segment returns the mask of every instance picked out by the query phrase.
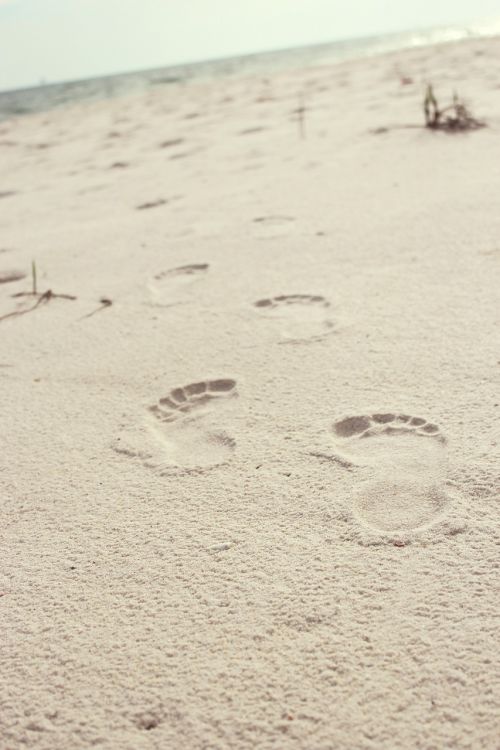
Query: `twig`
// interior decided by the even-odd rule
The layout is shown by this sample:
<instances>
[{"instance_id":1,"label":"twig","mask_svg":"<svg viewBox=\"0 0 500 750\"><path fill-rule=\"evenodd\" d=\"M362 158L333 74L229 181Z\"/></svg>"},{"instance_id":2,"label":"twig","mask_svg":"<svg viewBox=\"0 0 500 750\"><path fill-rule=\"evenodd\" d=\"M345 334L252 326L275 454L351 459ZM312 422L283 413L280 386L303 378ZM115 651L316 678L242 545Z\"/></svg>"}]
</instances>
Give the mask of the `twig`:
<instances>
[{"instance_id":1,"label":"twig","mask_svg":"<svg viewBox=\"0 0 500 750\"><path fill-rule=\"evenodd\" d=\"M43 293L43 294L35 292L21 292L11 295L14 298L26 296L35 296L48 299L55 298L62 298L72 300L77 300L76 296L64 294L60 294L54 293L50 289Z\"/></svg>"},{"instance_id":2,"label":"twig","mask_svg":"<svg viewBox=\"0 0 500 750\"><path fill-rule=\"evenodd\" d=\"M435 130L442 130L448 132L452 132L472 130L483 128L486 124L478 120L473 116L464 101L459 98L456 92L453 93L452 103L442 109L440 109L434 93L432 84L428 84L426 90L423 106L425 118L426 127Z\"/></svg>"},{"instance_id":3,"label":"twig","mask_svg":"<svg viewBox=\"0 0 500 750\"><path fill-rule=\"evenodd\" d=\"M39 294L35 292L23 292L17 293L11 296L16 298L26 296L33 296L38 297L36 303L27 309L14 311L6 314L0 317L0 321L4 320L11 317L23 315L36 309L43 303L47 302L54 298L61 298L71 300L76 300L75 296L63 294L55 294L50 289L42 294Z\"/></svg>"},{"instance_id":4,"label":"twig","mask_svg":"<svg viewBox=\"0 0 500 750\"><path fill-rule=\"evenodd\" d=\"M82 319L88 318L94 315L100 311L112 305L112 300L111 300L107 298L102 298L99 300L101 304L102 305L90 313L82 317Z\"/></svg>"},{"instance_id":5,"label":"twig","mask_svg":"<svg viewBox=\"0 0 500 750\"><path fill-rule=\"evenodd\" d=\"M52 294L49 289L47 292L40 296L36 303L31 307L24 310L15 311L6 314L0 317L0 321L12 317L22 315L35 310L42 302L46 302L51 298ZM21 296L24 294L32 296L34 294L31 292L29 293L19 293L12 296Z\"/></svg>"}]
</instances>

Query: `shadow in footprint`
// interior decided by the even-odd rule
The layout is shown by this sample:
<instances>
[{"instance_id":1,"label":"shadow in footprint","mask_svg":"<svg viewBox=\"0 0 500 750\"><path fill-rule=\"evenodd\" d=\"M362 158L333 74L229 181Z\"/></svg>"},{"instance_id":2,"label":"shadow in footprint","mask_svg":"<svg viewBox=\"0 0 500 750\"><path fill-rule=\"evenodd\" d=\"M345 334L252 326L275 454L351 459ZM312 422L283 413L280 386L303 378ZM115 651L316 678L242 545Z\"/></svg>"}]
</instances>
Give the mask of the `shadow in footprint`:
<instances>
[{"instance_id":1,"label":"shadow in footprint","mask_svg":"<svg viewBox=\"0 0 500 750\"><path fill-rule=\"evenodd\" d=\"M333 433L338 455L345 461L364 470L366 478L355 489L353 495L353 512L360 521L373 529L381 531L408 531L427 526L441 518L451 500L445 488L446 460L446 439L437 425L422 418L402 413L380 412L367 415L348 416L334 423Z\"/></svg>"},{"instance_id":2,"label":"shadow in footprint","mask_svg":"<svg viewBox=\"0 0 500 750\"><path fill-rule=\"evenodd\" d=\"M331 303L320 295L295 294L291 295L281 295L256 301L254 305L264 317L272 323L277 332L279 343L304 343L321 340L327 335L334 332L336 325L330 314Z\"/></svg>"}]
</instances>

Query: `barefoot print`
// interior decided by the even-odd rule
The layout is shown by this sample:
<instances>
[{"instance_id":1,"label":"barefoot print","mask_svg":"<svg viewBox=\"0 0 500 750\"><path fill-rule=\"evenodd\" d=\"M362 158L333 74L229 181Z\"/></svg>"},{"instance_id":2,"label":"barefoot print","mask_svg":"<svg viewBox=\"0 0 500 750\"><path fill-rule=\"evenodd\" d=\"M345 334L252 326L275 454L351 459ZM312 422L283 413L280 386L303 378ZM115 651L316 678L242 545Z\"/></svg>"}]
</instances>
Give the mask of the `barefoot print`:
<instances>
[{"instance_id":1,"label":"barefoot print","mask_svg":"<svg viewBox=\"0 0 500 750\"><path fill-rule=\"evenodd\" d=\"M413 417L407 414L386 412L360 416L349 416L336 422L332 427L339 451L355 463L377 465L388 460L388 453L400 466L403 462L408 468L426 468L428 472L432 464L441 465L442 449L446 441L438 426L420 417ZM389 437L398 438L388 442ZM423 438L432 438L424 441Z\"/></svg>"},{"instance_id":2,"label":"barefoot print","mask_svg":"<svg viewBox=\"0 0 500 750\"><path fill-rule=\"evenodd\" d=\"M157 273L154 277L153 281L149 286L151 304L159 306L169 305L176 301L176 299L186 288L191 286L195 282L201 280L209 268L209 264L205 263L197 263L181 266Z\"/></svg>"},{"instance_id":3,"label":"barefoot print","mask_svg":"<svg viewBox=\"0 0 500 750\"><path fill-rule=\"evenodd\" d=\"M186 140L182 137L178 137L176 138L169 139L167 140L162 142L159 147L162 148L169 148L180 145Z\"/></svg>"},{"instance_id":4,"label":"barefoot print","mask_svg":"<svg viewBox=\"0 0 500 750\"><path fill-rule=\"evenodd\" d=\"M255 236L259 238L265 239L277 237L285 235L291 232L294 226L295 219L292 217L284 215L271 215L254 218L253 221Z\"/></svg>"},{"instance_id":5,"label":"barefoot print","mask_svg":"<svg viewBox=\"0 0 500 750\"><path fill-rule=\"evenodd\" d=\"M4 271L0 271L0 284L14 282L22 279L26 277L26 273L22 271L18 270L6 270Z\"/></svg>"},{"instance_id":6,"label":"barefoot print","mask_svg":"<svg viewBox=\"0 0 500 750\"><path fill-rule=\"evenodd\" d=\"M150 452L127 446L127 440L118 442L113 446L116 452L141 459L145 465L156 470L159 474L167 473L173 468L199 471L226 463L230 458L236 446L234 438L226 431L227 423L231 421L232 400L237 396L236 381L228 378L195 382L183 387L175 388L148 408L147 419L147 431L155 443L155 448Z\"/></svg>"},{"instance_id":7,"label":"barefoot print","mask_svg":"<svg viewBox=\"0 0 500 750\"><path fill-rule=\"evenodd\" d=\"M247 128L240 131L239 130L239 135L248 135L263 132L269 129L264 126L255 126L253 127Z\"/></svg>"},{"instance_id":8,"label":"barefoot print","mask_svg":"<svg viewBox=\"0 0 500 750\"><path fill-rule=\"evenodd\" d=\"M197 264L191 264L178 267L161 272L155 275L155 280L162 280L166 278L177 278L181 280L189 280L208 270L209 266L205 263L201 263Z\"/></svg>"},{"instance_id":9,"label":"barefoot print","mask_svg":"<svg viewBox=\"0 0 500 750\"><path fill-rule=\"evenodd\" d=\"M355 491L353 497L353 510L358 519L367 526L380 531L392 532L397 531L410 531L427 526L443 517L450 500L444 488L436 484L431 484L410 475L402 478L382 480L372 480L361 484Z\"/></svg>"},{"instance_id":10,"label":"barefoot print","mask_svg":"<svg viewBox=\"0 0 500 750\"><path fill-rule=\"evenodd\" d=\"M303 343L320 340L335 330L335 324L330 315L330 302L320 295L296 294L292 295L282 295L271 298L267 298L256 301L254 305L264 317L272 323L276 330L280 343Z\"/></svg>"},{"instance_id":11,"label":"barefoot print","mask_svg":"<svg viewBox=\"0 0 500 750\"><path fill-rule=\"evenodd\" d=\"M167 202L165 199L161 198L156 200L147 202L136 206L137 211L138 210L145 210L161 206L166 204Z\"/></svg>"},{"instance_id":12,"label":"barefoot print","mask_svg":"<svg viewBox=\"0 0 500 750\"><path fill-rule=\"evenodd\" d=\"M353 511L360 521L370 527L382 531L411 530L429 525L442 517L449 503L449 496L445 489L446 455L446 439L437 425L423 418L401 413L382 412L359 416L348 416L334 423L333 432L338 456L355 467L362 467L367 478L355 490L353 498Z\"/></svg>"},{"instance_id":13,"label":"barefoot print","mask_svg":"<svg viewBox=\"0 0 500 750\"><path fill-rule=\"evenodd\" d=\"M229 459L235 447L235 441L225 430L222 418L223 411L226 411L231 399L237 395L236 382L232 379L227 378L193 383L181 388L175 388L166 396L159 399L158 403L150 407L149 411L153 419L153 431L165 448L167 463L188 468L201 468L223 464Z\"/></svg>"}]
</instances>

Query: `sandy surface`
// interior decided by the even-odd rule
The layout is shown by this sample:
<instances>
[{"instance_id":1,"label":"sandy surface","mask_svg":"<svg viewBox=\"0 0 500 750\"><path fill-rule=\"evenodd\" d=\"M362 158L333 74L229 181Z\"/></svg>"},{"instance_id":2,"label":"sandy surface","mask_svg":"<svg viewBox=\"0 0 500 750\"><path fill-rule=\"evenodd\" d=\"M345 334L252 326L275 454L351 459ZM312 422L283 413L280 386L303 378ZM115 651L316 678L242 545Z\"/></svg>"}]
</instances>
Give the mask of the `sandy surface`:
<instances>
[{"instance_id":1,"label":"sandy surface","mask_svg":"<svg viewBox=\"0 0 500 750\"><path fill-rule=\"evenodd\" d=\"M271 77L156 87L147 95L81 105L0 125L1 193L0 259L0 315L33 307L37 298L10 296L31 289L30 263L36 260L39 290L77 296L42 300L35 310L0 320L1 462L1 750L301 748L308 750L499 748L498 637L498 534L495 516L498 479L500 224L500 59L497 40L465 42ZM430 77L442 98L456 87L490 127L470 134L451 136L427 131L420 126L422 83ZM301 139L293 113L305 91L306 138ZM402 86L398 71L415 82ZM27 277L8 281L11 271Z\"/></svg>"}]
</instances>

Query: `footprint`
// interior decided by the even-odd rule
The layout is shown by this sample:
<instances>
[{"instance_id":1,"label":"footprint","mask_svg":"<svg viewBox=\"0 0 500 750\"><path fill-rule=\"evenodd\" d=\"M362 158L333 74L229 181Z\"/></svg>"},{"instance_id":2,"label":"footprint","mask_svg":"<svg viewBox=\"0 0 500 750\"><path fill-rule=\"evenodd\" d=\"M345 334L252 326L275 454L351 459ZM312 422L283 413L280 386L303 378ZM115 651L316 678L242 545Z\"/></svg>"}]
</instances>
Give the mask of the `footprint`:
<instances>
[{"instance_id":1,"label":"footprint","mask_svg":"<svg viewBox=\"0 0 500 750\"><path fill-rule=\"evenodd\" d=\"M264 126L257 126L253 127L250 127L239 131L239 135L248 135L262 132L268 130L266 129L269 129Z\"/></svg>"},{"instance_id":2,"label":"footprint","mask_svg":"<svg viewBox=\"0 0 500 750\"><path fill-rule=\"evenodd\" d=\"M415 477L410 476L398 479L375 480L361 484L354 494L354 512L361 522L367 526L383 532L410 531L428 526L443 517L450 500L449 496L443 488L436 484L430 484Z\"/></svg>"},{"instance_id":3,"label":"footprint","mask_svg":"<svg viewBox=\"0 0 500 750\"><path fill-rule=\"evenodd\" d=\"M167 463L192 468L220 465L228 460L235 447L235 440L220 427L222 411L237 394L235 380L228 378L196 382L180 388L176 388L148 409L153 419L153 432L164 445L167 456Z\"/></svg>"},{"instance_id":4,"label":"footprint","mask_svg":"<svg viewBox=\"0 0 500 750\"><path fill-rule=\"evenodd\" d=\"M154 281L161 282L158 284L150 284L149 289L151 296L151 304L159 306L172 304L178 294L193 283L200 280L209 269L209 263L198 263L178 267L157 273L154 277Z\"/></svg>"},{"instance_id":5,"label":"footprint","mask_svg":"<svg viewBox=\"0 0 500 750\"><path fill-rule=\"evenodd\" d=\"M424 466L428 469L434 458L439 463L446 440L439 427L423 418L399 413L375 413L370 415L350 416L337 421L333 426L334 435L341 453L355 463L376 465L391 458L400 466L403 461L410 468ZM387 442L390 437L397 439ZM430 440L422 440L422 438L433 438Z\"/></svg>"},{"instance_id":6,"label":"footprint","mask_svg":"<svg viewBox=\"0 0 500 750\"><path fill-rule=\"evenodd\" d=\"M188 280L190 278L208 270L209 266L206 262L199 264L192 264L178 267L161 272L155 275L155 280L161 280L167 277L171 278L178 277Z\"/></svg>"},{"instance_id":7,"label":"footprint","mask_svg":"<svg viewBox=\"0 0 500 750\"><path fill-rule=\"evenodd\" d=\"M160 206L167 204L167 200L162 198L159 199L147 202L144 203L137 206L136 205L136 210L145 210Z\"/></svg>"},{"instance_id":8,"label":"footprint","mask_svg":"<svg viewBox=\"0 0 500 750\"><path fill-rule=\"evenodd\" d=\"M184 143L185 139L181 137L176 137L178 138L173 138L165 141L161 143L159 147L162 148L169 148L180 145Z\"/></svg>"},{"instance_id":9,"label":"footprint","mask_svg":"<svg viewBox=\"0 0 500 750\"><path fill-rule=\"evenodd\" d=\"M296 294L292 295L282 295L271 298L267 298L256 301L253 305L267 318L273 321L280 339L279 343L303 343L320 340L335 330L335 323L330 316L330 302L320 295Z\"/></svg>"},{"instance_id":10,"label":"footprint","mask_svg":"<svg viewBox=\"0 0 500 750\"><path fill-rule=\"evenodd\" d=\"M260 238L266 239L281 236L289 233L293 228L295 219L292 217L284 215L271 215L269 216L258 217L252 220L255 226L255 235Z\"/></svg>"},{"instance_id":11,"label":"footprint","mask_svg":"<svg viewBox=\"0 0 500 750\"><path fill-rule=\"evenodd\" d=\"M450 501L448 493L445 489L446 455L446 439L437 425L422 418L401 413L381 412L368 415L346 417L334 423L333 432L338 456L355 467L363 467L366 475L365 480L356 488L353 498L353 509L356 516L368 526L381 531L412 530L429 525L442 517Z\"/></svg>"},{"instance_id":12,"label":"footprint","mask_svg":"<svg viewBox=\"0 0 500 750\"><path fill-rule=\"evenodd\" d=\"M26 273L22 271L18 270L7 270L3 271L0 271L0 284L18 281L26 277Z\"/></svg>"},{"instance_id":13,"label":"footprint","mask_svg":"<svg viewBox=\"0 0 500 750\"><path fill-rule=\"evenodd\" d=\"M188 470L201 470L224 464L229 460L236 446L235 440L225 429L224 422L230 415L233 399L238 395L235 380L228 378L196 382L182 387L175 388L153 405L148 408L147 425L148 430L156 442L157 450L149 453L127 446L125 441L115 444L114 448L116 452L141 459L145 465L162 473L176 467Z\"/></svg>"}]
</instances>

